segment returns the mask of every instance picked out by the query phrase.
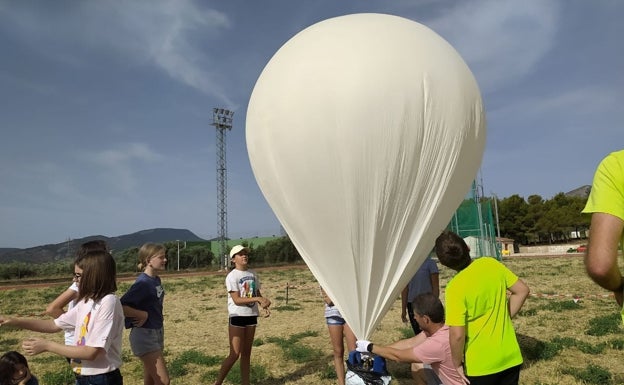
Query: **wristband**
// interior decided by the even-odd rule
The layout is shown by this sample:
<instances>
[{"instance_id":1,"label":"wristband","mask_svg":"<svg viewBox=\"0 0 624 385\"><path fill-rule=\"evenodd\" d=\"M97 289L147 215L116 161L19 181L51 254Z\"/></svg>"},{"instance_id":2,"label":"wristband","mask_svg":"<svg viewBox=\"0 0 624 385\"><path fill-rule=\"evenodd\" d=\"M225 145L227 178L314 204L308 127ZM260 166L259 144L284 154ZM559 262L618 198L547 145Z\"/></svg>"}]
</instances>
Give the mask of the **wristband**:
<instances>
[{"instance_id":1,"label":"wristband","mask_svg":"<svg viewBox=\"0 0 624 385\"><path fill-rule=\"evenodd\" d=\"M371 353L372 353L373 347L373 343L369 343L367 347L367 351Z\"/></svg>"}]
</instances>

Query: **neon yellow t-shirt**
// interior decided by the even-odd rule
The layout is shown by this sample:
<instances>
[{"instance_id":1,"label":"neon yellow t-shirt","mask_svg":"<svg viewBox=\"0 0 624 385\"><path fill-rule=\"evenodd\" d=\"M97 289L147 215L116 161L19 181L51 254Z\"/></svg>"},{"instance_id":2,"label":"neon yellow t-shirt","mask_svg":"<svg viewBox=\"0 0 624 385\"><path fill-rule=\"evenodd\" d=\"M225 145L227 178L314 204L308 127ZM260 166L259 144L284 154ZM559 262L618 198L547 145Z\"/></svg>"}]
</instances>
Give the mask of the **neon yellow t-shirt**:
<instances>
[{"instance_id":1,"label":"neon yellow t-shirt","mask_svg":"<svg viewBox=\"0 0 624 385\"><path fill-rule=\"evenodd\" d=\"M590 195L583 211L585 213L593 213L598 212L612 215L624 220L624 150L611 153L603 159L596 170ZM624 250L624 232L620 240L620 248ZM624 324L624 306L621 310L621 317Z\"/></svg>"},{"instance_id":2,"label":"neon yellow t-shirt","mask_svg":"<svg viewBox=\"0 0 624 385\"><path fill-rule=\"evenodd\" d=\"M519 346L508 309L507 289L517 282L518 277L501 263L491 257L483 257L472 261L470 265L455 275L447 285L445 297L446 305L446 324L450 326L464 326L466 332L465 355L465 371L468 376L480 376L498 373L509 368L520 365L523 361Z\"/></svg>"},{"instance_id":3,"label":"neon yellow t-shirt","mask_svg":"<svg viewBox=\"0 0 624 385\"><path fill-rule=\"evenodd\" d=\"M602 160L596 171L590 195L583 211L585 213L593 213L597 212L610 214L624 220L624 150L612 153ZM624 245L624 232L620 242L620 246Z\"/></svg>"}]
</instances>

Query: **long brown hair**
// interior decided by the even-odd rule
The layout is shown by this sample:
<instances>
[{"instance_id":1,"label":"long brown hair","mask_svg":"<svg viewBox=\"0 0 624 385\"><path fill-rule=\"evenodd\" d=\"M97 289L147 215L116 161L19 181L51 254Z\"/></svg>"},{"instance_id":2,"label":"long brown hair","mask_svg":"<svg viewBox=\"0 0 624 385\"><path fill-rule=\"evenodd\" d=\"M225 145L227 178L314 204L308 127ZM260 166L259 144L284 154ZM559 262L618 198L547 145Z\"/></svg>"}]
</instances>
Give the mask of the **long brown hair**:
<instances>
[{"instance_id":1,"label":"long brown hair","mask_svg":"<svg viewBox=\"0 0 624 385\"><path fill-rule=\"evenodd\" d=\"M113 293L117 290L116 277L116 264L110 253L102 250L88 252L76 265L83 270L79 285L77 302L83 299L86 300L91 299L97 301L103 298L107 295Z\"/></svg>"},{"instance_id":2,"label":"long brown hair","mask_svg":"<svg viewBox=\"0 0 624 385\"><path fill-rule=\"evenodd\" d=\"M13 385L13 376L17 371L17 366L21 364L29 371L27 359L20 353L16 351L10 351L3 354L0 358L0 385Z\"/></svg>"}]
</instances>

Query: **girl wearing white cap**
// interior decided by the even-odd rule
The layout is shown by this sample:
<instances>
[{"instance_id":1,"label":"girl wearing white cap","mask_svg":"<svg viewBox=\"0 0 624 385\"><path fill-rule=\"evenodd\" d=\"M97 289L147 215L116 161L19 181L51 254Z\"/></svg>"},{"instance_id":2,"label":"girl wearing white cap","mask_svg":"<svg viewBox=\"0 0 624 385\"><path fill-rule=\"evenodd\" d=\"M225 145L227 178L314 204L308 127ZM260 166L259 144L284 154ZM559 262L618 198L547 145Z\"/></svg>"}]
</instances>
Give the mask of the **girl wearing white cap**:
<instances>
[{"instance_id":1,"label":"girl wearing white cap","mask_svg":"<svg viewBox=\"0 0 624 385\"><path fill-rule=\"evenodd\" d=\"M234 363L240 358L241 385L250 385L250 357L259 313L258 304L265 310L265 317L269 316L270 300L262 296L260 290L260 281L255 273L248 269L248 261L249 249L241 245L235 245L230 252L230 258L235 267L226 277L226 287L228 291L229 337L230 353L222 363L218 377L214 384L221 385Z\"/></svg>"}]
</instances>

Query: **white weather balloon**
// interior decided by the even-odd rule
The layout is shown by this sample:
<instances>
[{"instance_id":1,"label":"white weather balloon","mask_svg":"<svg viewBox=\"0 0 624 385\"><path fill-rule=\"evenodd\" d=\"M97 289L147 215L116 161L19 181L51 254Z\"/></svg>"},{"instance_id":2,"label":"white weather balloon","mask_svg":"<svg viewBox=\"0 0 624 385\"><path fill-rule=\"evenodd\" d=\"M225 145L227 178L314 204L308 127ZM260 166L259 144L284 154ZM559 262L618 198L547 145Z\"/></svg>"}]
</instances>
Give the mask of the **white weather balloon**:
<instances>
[{"instance_id":1,"label":"white weather balloon","mask_svg":"<svg viewBox=\"0 0 624 385\"><path fill-rule=\"evenodd\" d=\"M247 113L246 139L251 163L257 181L266 199L314 275L336 304L359 339L368 338L433 246L435 238L445 227L469 188L481 162L485 140L485 119L479 88L470 70L453 47L427 27L401 17L379 14L355 14L324 20L300 32L283 45L264 68L252 93Z\"/></svg>"}]
</instances>

